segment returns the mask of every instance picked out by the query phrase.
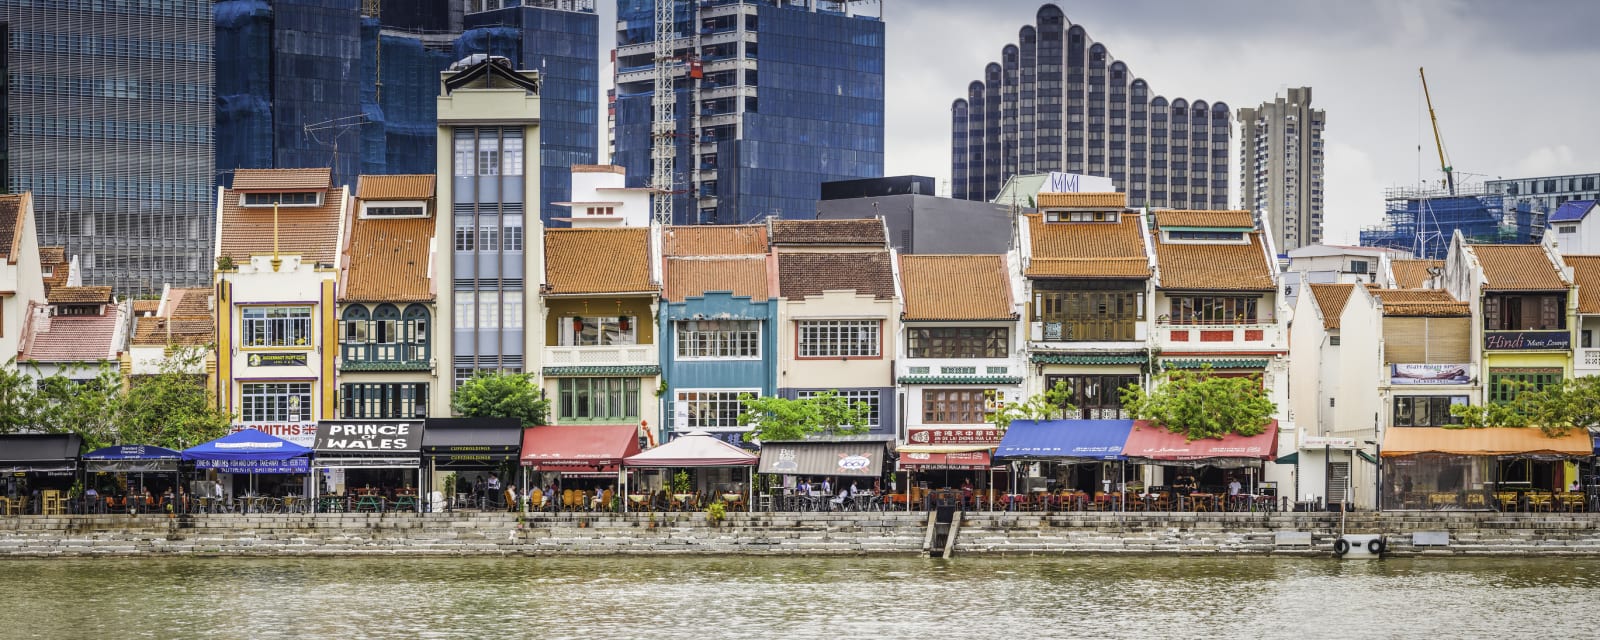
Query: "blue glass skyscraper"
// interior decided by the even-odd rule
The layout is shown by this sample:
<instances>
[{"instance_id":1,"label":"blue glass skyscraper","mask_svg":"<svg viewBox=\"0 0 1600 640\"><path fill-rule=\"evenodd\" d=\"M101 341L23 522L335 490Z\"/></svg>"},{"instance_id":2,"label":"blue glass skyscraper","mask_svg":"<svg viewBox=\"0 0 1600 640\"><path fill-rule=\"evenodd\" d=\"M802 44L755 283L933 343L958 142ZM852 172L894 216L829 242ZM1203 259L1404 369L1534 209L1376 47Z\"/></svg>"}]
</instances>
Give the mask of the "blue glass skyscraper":
<instances>
[{"instance_id":1,"label":"blue glass skyscraper","mask_svg":"<svg viewBox=\"0 0 1600 640\"><path fill-rule=\"evenodd\" d=\"M674 212L676 223L745 223L768 217L813 218L822 181L881 176L883 170L884 76L884 25L879 15L858 15L859 3L831 0L676 0L677 67L674 73L677 121ZM650 184L654 79L654 0L618 0L614 164L626 167L629 187Z\"/></svg>"}]
</instances>

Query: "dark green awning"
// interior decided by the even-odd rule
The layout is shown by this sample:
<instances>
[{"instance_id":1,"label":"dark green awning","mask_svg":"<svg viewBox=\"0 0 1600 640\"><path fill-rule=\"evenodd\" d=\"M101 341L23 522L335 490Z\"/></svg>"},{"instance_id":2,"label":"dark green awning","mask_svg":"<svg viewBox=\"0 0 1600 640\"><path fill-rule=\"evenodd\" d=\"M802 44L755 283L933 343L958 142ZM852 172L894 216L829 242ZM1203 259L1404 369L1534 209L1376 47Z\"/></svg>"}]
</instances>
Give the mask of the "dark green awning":
<instances>
[{"instance_id":1,"label":"dark green awning","mask_svg":"<svg viewBox=\"0 0 1600 640\"><path fill-rule=\"evenodd\" d=\"M903 376L898 379L899 384L925 384L958 385L966 384L975 385L1014 385L1021 384L1023 378L1017 377L995 376L952 376L923 375L919 376Z\"/></svg>"},{"instance_id":2,"label":"dark green awning","mask_svg":"<svg viewBox=\"0 0 1600 640\"><path fill-rule=\"evenodd\" d=\"M1280 464L1286 464L1290 465L1297 464L1298 460L1298 451L1287 455L1276 458L1273 462Z\"/></svg>"},{"instance_id":3,"label":"dark green awning","mask_svg":"<svg viewBox=\"0 0 1600 640\"><path fill-rule=\"evenodd\" d=\"M543 367L543 375L551 377L589 377L598 376L621 377L635 377L654 376L660 374L660 367L655 365L622 365L620 366L565 366Z\"/></svg>"},{"instance_id":4,"label":"dark green awning","mask_svg":"<svg viewBox=\"0 0 1600 640\"><path fill-rule=\"evenodd\" d=\"M1266 358L1203 358L1201 359L1175 359L1162 361L1162 366L1169 369L1199 369L1207 365L1214 369L1252 369L1265 368L1269 362Z\"/></svg>"},{"instance_id":5,"label":"dark green awning","mask_svg":"<svg viewBox=\"0 0 1600 640\"><path fill-rule=\"evenodd\" d=\"M1357 451L1356 454L1362 459L1372 464L1376 465L1378 462L1376 458L1370 454L1364 451Z\"/></svg>"}]
</instances>

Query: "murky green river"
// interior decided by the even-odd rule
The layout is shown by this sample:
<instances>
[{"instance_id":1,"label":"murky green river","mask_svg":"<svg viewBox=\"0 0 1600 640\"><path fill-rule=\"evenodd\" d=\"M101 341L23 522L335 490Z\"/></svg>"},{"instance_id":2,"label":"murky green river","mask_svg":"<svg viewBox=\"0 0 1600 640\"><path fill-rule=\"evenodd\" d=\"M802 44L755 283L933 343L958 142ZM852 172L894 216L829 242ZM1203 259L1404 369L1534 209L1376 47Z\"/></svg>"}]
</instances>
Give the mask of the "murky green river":
<instances>
[{"instance_id":1,"label":"murky green river","mask_svg":"<svg viewBox=\"0 0 1600 640\"><path fill-rule=\"evenodd\" d=\"M953 562L900 558L670 558L442 559L301 559L29 560L0 562L0 638L576 638L1147 638L1592 637L1600 632L1600 560L1430 560L1338 561L1321 559L1084 557L1036 559L964 558Z\"/></svg>"}]
</instances>

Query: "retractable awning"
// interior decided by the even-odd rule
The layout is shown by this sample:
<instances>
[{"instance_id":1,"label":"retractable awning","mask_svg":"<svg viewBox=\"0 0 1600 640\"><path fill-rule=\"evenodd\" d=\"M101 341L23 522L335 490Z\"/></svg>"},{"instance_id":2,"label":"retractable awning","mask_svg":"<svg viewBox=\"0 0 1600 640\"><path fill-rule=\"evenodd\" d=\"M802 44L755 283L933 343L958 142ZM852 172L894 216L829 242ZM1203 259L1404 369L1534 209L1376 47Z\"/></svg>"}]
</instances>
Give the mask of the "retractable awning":
<instances>
[{"instance_id":1,"label":"retractable awning","mask_svg":"<svg viewBox=\"0 0 1600 640\"><path fill-rule=\"evenodd\" d=\"M1138 420L1128 437L1125 453L1128 457L1157 461L1258 460L1271 460L1276 456L1278 425L1276 421L1269 423L1260 434L1249 436L1229 434L1220 439L1210 438L1188 439L1186 435L1169 431L1162 427Z\"/></svg>"},{"instance_id":2,"label":"retractable awning","mask_svg":"<svg viewBox=\"0 0 1600 640\"><path fill-rule=\"evenodd\" d=\"M145 445L118 445L99 449L83 455L85 470L93 472L129 473L165 473L175 471L181 458L181 452L160 447Z\"/></svg>"},{"instance_id":3,"label":"retractable awning","mask_svg":"<svg viewBox=\"0 0 1600 640\"><path fill-rule=\"evenodd\" d=\"M490 468L517 458L521 450L523 430L520 420L499 418L428 418L423 434L421 453L431 458L431 465L440 469L477 469Z\"/></svg>"},{"instance_id":4,"label":"retractable awning","mask_svg":"<svg viewBox=\"0 0 1600 640\"><path fill-rule=\"evenodd\" d=\"M1555 439L1545 435L1542 430L1533 427L1513 428L1474 428L1452 429L1433 427L1396 427L1386 430L1381 454L1384 458L1434 453L1474 456L1532 456L1587 457L1594 455L1594 443L1586 430L1574 430Z\"/></svg>"},{"instance_id":5,"label":"retractable awning","mask_svg":"<svg viewBox=\"0 0 1600 640\"><path fill-rule=\"evenodd\" d=\"M1069 461L1086 462L1122 460L1133 424L1132 420L1054 420L1044 421L1018 420L1011 423L995 452L995 458L1007 459Z\"/></svg>"},{"instance_id":6,"label":"retractable awning","mask_svg":"<svg viewBox=\"0 0 1600 640\"><path fill-rule=\"evenodd\" d=\"M788 441L762 443L758 473L786 475L862 477L881 477L883 462L887 453L886 444L881 441L862 440L858 441Z\"/></svg>"},{"instance_id":7,"label":"retractable awning","mask_svg":"<svg viewBox=\"0 0 1600 640\"><path fill-rule=\"evenodd\" d=\"M522 464L541 471L600 471L617 468L627 458L640 452L637 424L617 425L549 425L532 427L524 430L521 455Z\"/></svg>"},{"instance_id":8,"label":"retractable awning","mask_svg":"<svg viewBox=\"0 0 1600 640\"><path fill-rule=\"evenodd\" d=\"M73 471L76 467L82 443L81 436L74 434L14 434L0 437L0 472L8 473L27 472L54 472Z\"/></svg>"}]
</instances>

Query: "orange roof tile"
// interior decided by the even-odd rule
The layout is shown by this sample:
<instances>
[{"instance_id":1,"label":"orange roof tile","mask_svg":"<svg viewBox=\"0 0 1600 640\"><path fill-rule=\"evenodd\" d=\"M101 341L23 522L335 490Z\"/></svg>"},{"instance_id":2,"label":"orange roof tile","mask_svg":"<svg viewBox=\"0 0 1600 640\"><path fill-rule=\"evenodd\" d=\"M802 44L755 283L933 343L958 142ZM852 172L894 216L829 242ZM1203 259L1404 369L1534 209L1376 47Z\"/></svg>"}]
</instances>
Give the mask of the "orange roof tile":
<instances>
[{"instance_id":1,"label":"orange roof tile","mask_svg":"<svg viewBox=\"0 0 1600 640\"><path fill-rule=\"evenodd\" d=\"M1160 289L1260 291L1276 290L1273 265L1268 263L1262 244L1260 232L1250 232L1248 243L1241 244L1187 243L1165 243L1156 238L1155 250L1160 271Z\"/></svg>"},{"instance_id":2,"label":"orange roof tile","mask_svg":"<svg viewBox=\"0 0 1600 640\"><path fill-rule=\"evenodd\" d=\"M729 257L668 257L665 263L664 274L666 282L663 297L669 301L680 302L689 297L699 297L710 291L729 291L735 296L748 296L754 301L766 301L769 297L767 267L767 258L763 255Z\"/></svg>"},{"instance_id":3,"label":"orange roof tile","mask_svg":"<svg viewBox=\"0 0 1600 640\"><path fill-rule=\"evenodd\" d=\"M346 252L348 260L341 300L375 302L412 302L432 300L434 296L430 286L429 257L435 221L425 218L358 218L353 222Z\"/></svg>"},{"instance_id":4,"label":"orange roof tile","mask_svg":"<svg viewBox=\"0 0 1600 640\"><path fill-rule=\"evenodd\" d=\"M690 226L668 226L663 229L663 253L668 256L695 256L763 254L767 252L766 226L762 225L694 225Z\"/></svg>"},{"instance_id":5,"label":"orange roof tile","mask_svg":"<svg viewBox=\"0 0 1600 640\"><path fill-rule=\"evenodd\" d=\"M112 286L81 286L79 287L54 287L47 297L48 302L52 304L109 304L112 300Z\"/></svg>"},{"instance_id":6,"label":"orange roof tile","mask_svg":"<svg viewBox=\"0 0 1600 640\"><path fill-rule=\"evenodd\" d=\"M145 316L136 318L134 332L131 341L134 346L163 346L167 345L190 346L208 345L212 342L214 327L210 319L180 319Z\"/></svg>"},{"instance_id":7,"label":"orange roof tile","mask_svg":"<svg viewBox=\"0 0 1600 640\"><path fill-rule=\"evenodd\" d=\"M656 291L659 287L651 281L649 228L606 228L602 229L548 229L545 233L547 294L618 293Z\"/></svg>"},{"instance_id":8,"label":"orange roof tile","mask_svg":"<svg viewBox=\"0 0 1600 640\"><path fill-rule=\"evenodd\" d=\"M1485 290L1511 290L1542 291L1563 290L1568 288L1568 283L1561 273L1551 261L1542 245L1468 245L1477 256L1487 282Z\"/></svg>"},{"instance_id":9,"label":"orange roof tile","mask_svg":"<svg viewBox=\"0 0 1600 640\"><path fill-rule=\"evenodd\" d=\"M1313 299L1321 311L1324 328L1332 330L1340 328L1340 320L1342 312L1355 288L1354 284L1311 284Z\"/></svg>"},{"instance_id":10,"label":"orange roof tile","mask_svg":"<svg viewBox=\"0 0 1600 640\"><path fill-rule=\"evenodd\" d=\"M778 255L779 287L781 295L792 300L818 295L831 290L853 290L859 295L870 295L879 300L893 300L895 292L889 251L844 253L783 253Z\"/></svg>"},{"instance_id":11,"label":"orange roof tile","mask_svg":"<svg viewBox=\"0 0 1600 640\"><path fill-rule=\"evenodd\" d=\"M70 274L70 264L66 258L64 247L40 247L39 252L41 270L47 269L49 273L44 273L42 277L47 295L51 289L62 285L67 281Z\"/></svg>"},{"instance_id":12,"label":"orange roof tile","mask_svg":"<svg viewBox=\"0 0 1600 640\"><path fill-rule=\"evenodd\" d=\"M1030 233L1031 255L1026 275L1030 277L1091 277L1148 278L1150 274L1142 231L1137 214L1123 214L1118 222L1045 222L1040 214L1026 215Z\"/></svg>"},{"instance_id":13,"label":"orange roof tile","mask_svg":"<svg viewBox=\"0 0 1600 640\"><path fill-rule=\"evenodd\" d=\"M17 232L22 223L22 194L16 195L0 195L0 259L14 261L19 257L15 254L20 250L20 236Z\"/></svg>"},{"instance_id":14,"label":"orange roof tile","mask_svg":"<svg viewBox=\"0 0 1600 640\"><path fill-rule=\"evenodd\" d=\"M41 265L61 264L66 262L65 253L65 248L60 246L41 246L39 249L39 257Z\"/></svg>"},{"instance_id":15,"label":"orange roof tile","mask_svg":"<svg viewBox=\"0 0 1600 640\"><path fill-rule=\"evenodd\" d=\"M1053 193L1041 192L1036 199L1036 208L1065 208L1122 209L1126 207L1126 195L1121 193Z\"/></svg>"},{"instance_id":16,"label":"orange roof tile","mask_svg":"<svg viewBox=\"0 0 1600 640\"><path fill-rule=\"evenodd\" d=\"M1255 228L1254 215L1250 211L1235 210L1158 210L1153 212L1156 227L1243 228Z\"/></svg>"},{"instance_id":17,"label":"orange roof tile","mask_svg":"<svg viewBox=\"0 0 1600 640\"><path fill-rule=\"evenodd\" d=\"M1562 260L1573 269L1575 282L1578 286L1578 312L1584 314L1600 314L1600 255L1565 255Z\"/></svg>"},{"instance_id":18,"label":"orange roof tile","mask_svg":"<svg viewBox=\"0 0 1600 640\"><path fill-rule=\"evenodd\" d=\"M327 189L332 185L330 168L262 169L244 169L235 169L231 191L311 191Z\"/></svg>"},{"instance_id":19,"label":"orange roof tile","mask_svg":"<svg viewBox=\"0 0 1600 640\"><path fill-rule=\"evenodd\" d=\"M211 290L207 288L191 288L187 289L169 289L168 309L166 315L173 318L203 318L210 319L212 315L210 303Z\"/></svg>"},{"instance_id":20,"label":"orange roof tile","mask_svg":"<svg viewBox=\"0 0 1600 640\"><path fill-rule=\"evenodd\" d=\"M411 174L409 175L363 175L359 177L356 196L363 200L429 200L435 198L435 176L431 174Z\"/></svg>"},{"instance_id":21,"label":"orange roof tile","mask_svg":"<svg viewBox=\"0 0 1600 640\"><path fill-rule=\"evenodd\" d=\"M1429 277L1428 268L1443 268L1444 260L1392 260L1391 265L1396 287L1409 289L1422 287Z\"/></svg>"},{"instance_id":22,"label":"orange roof tile","mask_svg":"<svg viewBox=\"0 0 1600 640\"><path fill-rule=\"evenodd\" d=\"M155 314L159 309L160 301L153 299L145 299L143 300L135 300L132 304L132 309L135 314L143 315L148 314Z\"/></svg>"},{"instance_id":23,"label":"orange roof tile","mask_svg":"<svg viewBox=\"0 0 1600 640\"><path fill-rule=\"evenodd\" d=\"M769 219L769 237L771 245L848 245L885 246L886 240L883 222L877 218L865 219L789 220Z\"/></svg>"},{"instance_id":24,"label":"orange roof tile","mask_svg":"<svg viewBox=\"0 0 1600 640\"><path fill-rule=\"evenodd\" d=\"M901 275L904 288L904 320L986 320L1015 318L1005 257L1000 255L900 255Z\"/></svg>"},{"instance_id":25,"label":"orange roof tile","mask_svg":"<svg viewBox=\"0 0 1600 640\"><path fill-rule=\"evenodd\" d=\"M26 346L18 360L36 362L96 362L113 358L119 350L114 343L120 318L115 312L96 315L79 315L57 316L50 318L46 329L39 323L32 324L33 335L26 337ZM109 295L109 287L104 287Z\"/></svg>"},{"instance_id":26,"label":"orange roof tile","mask_svg":"<svg viewBox=\"0 0 1600 640\"><path fill-rule=\"evenodd\" d=\"M279 207L277 231L280 254L299 255L304 261L319 264L333 264L339 249L339 225L345 209L343 189L327 189L321 206L311 207L300 206ZM220 254L241 263L248 261L252 255L269 255L273 253L274 219L273 207L242 207L237 191L227 189L222 195Z\"/></svg>"},{"instance_id":27,"label":"orange roof tile","mask_svg":"<svg viewBox=\"0 0 1600 640\"><path fill-rule=\"evenodd\" d=\"M626 171L624 167L613 165L598 165L576 164L571 167L571 173L610 173L626 175Z\"/></svg>"}]
</instances>

